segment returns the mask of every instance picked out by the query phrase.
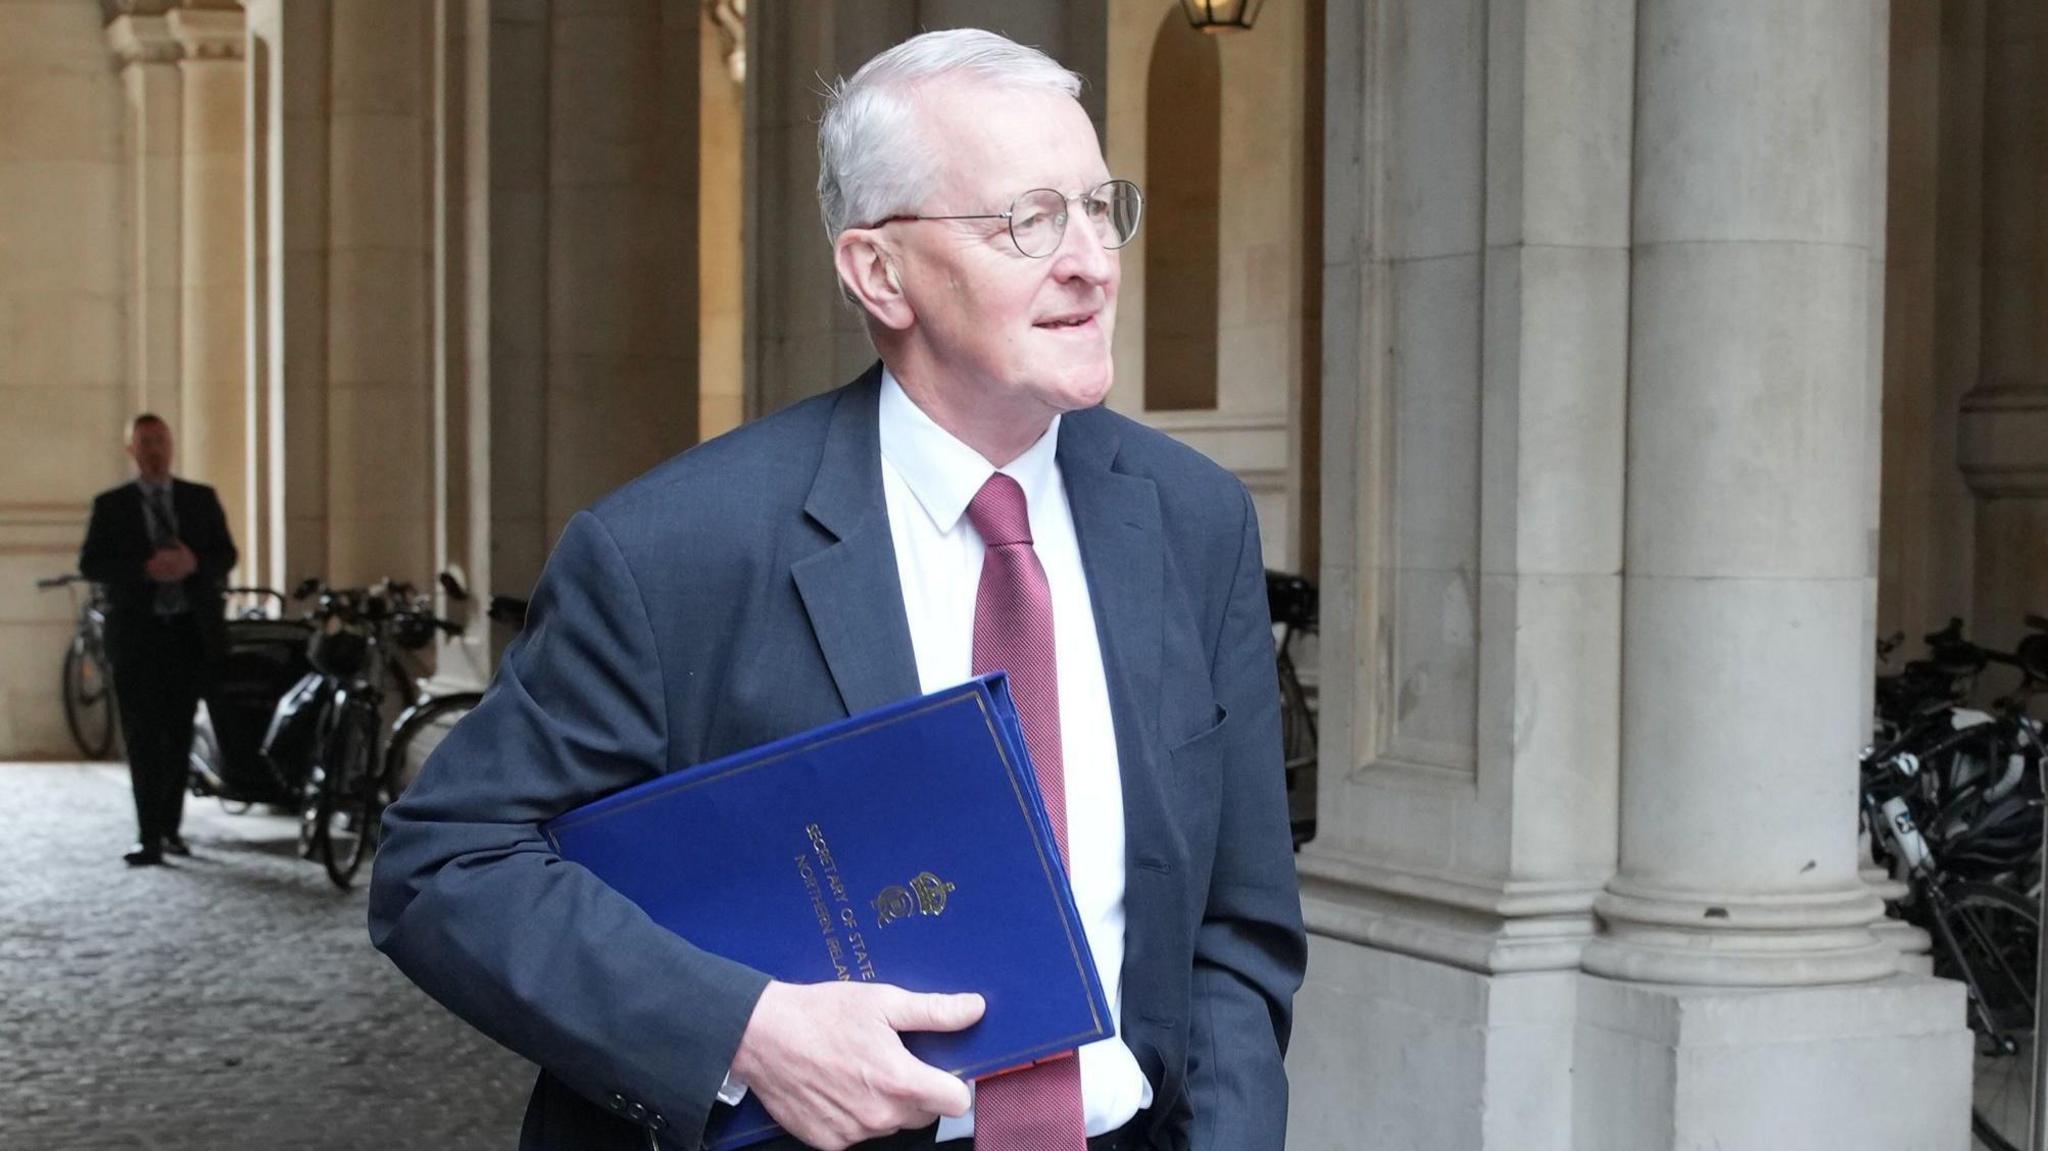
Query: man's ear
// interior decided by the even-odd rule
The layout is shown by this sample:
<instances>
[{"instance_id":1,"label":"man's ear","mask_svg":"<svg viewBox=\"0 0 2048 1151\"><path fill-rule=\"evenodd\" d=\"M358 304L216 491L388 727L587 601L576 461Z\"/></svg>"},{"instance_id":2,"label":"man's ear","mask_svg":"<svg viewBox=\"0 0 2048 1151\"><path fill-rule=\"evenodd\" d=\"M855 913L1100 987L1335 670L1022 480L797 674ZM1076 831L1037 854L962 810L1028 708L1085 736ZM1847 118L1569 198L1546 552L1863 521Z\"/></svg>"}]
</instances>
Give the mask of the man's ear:
<instances>
[{"instance_id":1,"label":"man's ear","mask_svg":"<svg viewBox=\"0 0 2048 1151\"><path fill-rule=\"evenodd\" d=\"M872 229L849 229L841 234L835 247L835 266L842 285L850 298L878 322L892 330L901 331L910 327L915 318L914 310L907 299L892 255Z\"/></svg>"}]
</instances>

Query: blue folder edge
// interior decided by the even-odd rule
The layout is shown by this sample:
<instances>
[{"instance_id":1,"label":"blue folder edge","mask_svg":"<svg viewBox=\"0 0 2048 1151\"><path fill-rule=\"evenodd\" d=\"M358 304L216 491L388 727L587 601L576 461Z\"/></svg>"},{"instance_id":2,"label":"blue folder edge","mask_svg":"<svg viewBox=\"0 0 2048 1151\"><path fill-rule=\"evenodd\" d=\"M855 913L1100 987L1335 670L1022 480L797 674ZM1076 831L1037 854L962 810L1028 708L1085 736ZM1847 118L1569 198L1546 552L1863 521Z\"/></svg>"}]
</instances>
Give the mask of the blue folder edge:
<instances>
[{"instance_id":1,"label":"blue folder edge","mask_svg":"<svg viewBox=\"0 0 2048 1151\"><path fill-rule=\"evenodd\" d=\"M971 704L977 707L997 746L1005 773L1024 816L1036 825L1041 869L1068 935L1068 944L1096 1026L1088 1030L963 1066L940 1068L969 1081L1073 1052L1082 1045L1114 1036L1115 1029L1061 859L1051 847L1057 843L1004 673L998 671L922 697L911 698L709 762L676 771L611 794L548 820L540 829L552 848L560 853L558 834L677 791L690 789L737 772L761 767L801 752L938 708ZM706 1151L731 1151L777 1135L782 1131L752 1094L722 1116L715 1110Z\"/></svg>"}]
</instances>

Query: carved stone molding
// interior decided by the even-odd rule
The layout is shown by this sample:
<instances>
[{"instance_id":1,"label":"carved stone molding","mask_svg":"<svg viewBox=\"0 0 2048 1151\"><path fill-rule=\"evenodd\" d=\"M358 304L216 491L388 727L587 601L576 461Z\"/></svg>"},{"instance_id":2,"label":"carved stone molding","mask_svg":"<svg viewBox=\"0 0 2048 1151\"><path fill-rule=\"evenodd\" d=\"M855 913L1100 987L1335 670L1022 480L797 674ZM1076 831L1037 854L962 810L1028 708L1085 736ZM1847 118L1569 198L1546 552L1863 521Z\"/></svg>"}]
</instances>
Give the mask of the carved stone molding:
<instances>
[{"instance_id":1,"label":"carved stone molding","mask_svg":"<svg viewBox=\"0 0 2048 1151\"><path fill-rule=\"evenodd\" d=\"M2008 385L1977 387L1965 396L1962 403L1957 436L1958 462L1973 491L1983 497L2021 497L2037 499L2048 495L2048 388Z\"/></svg>"},{"instance_id":2,"label":"carved stone molding","mask_svg":"<svg viewBox=\"0 0 2048 1151\"><path fill-rule=\"evenodd\" d=\"M173 6L174 0L101 0L100 4L105 22L111 24L124 17L142 16L147 17L161 17Z\"/></svg>"},{"instance_id":3,"label":"carved stone molding","mask_svg":"<svg viewBox=\"0 0 2048 1151\"><path fill-rule=\"evenodd\" d=\"M244 14L239 8L229 10L185 7L171 11L167 17L171 30L182 47L187 60L234 60L243 58L246 48L246 26Z\"/></svg>"},{"instance_id":4,"label":"carved stone molding","mask_svg":"<svg viewBox=\"0 0 2048 1151\"><path fill-rule=\"evenodd\" d=\"M168 20L162 15L132 14L119 16L106 25L105 34L118 66L124 68L135 63L160 64L175 62L183 53L177 38L170 29Z\"/></svg>"},{"instance_id":5,"label":"carved stone molding","mask_svg":"<svg viewBox=\"0 0 2048 1151\"><path fill-rule=\"evenodd\" d=\"M747 0L706 0L706 7L718 34L722 56L729 77L735 85L744 86L746 74L746 34Z\"/></svg>"}]
</instances>

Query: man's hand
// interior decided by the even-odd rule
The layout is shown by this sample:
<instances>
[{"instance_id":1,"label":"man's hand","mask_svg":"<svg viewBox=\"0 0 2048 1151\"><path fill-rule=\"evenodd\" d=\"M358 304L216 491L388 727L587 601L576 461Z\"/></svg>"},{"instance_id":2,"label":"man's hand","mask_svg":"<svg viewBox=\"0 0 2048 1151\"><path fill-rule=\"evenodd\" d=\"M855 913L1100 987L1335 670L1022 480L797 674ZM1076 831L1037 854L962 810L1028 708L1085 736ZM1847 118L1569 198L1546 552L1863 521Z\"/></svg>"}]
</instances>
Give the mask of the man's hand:
<instances>
[{"instance_id":1,"label":"man's hand","mask_svg":"<svg viewBox=\"0 0 2048 1151\"><path fill-rule=\"evenodd\" d=\"M733 1077L746 1084L788 1134L821 1151L839 1151L857 1142L931 1123L938 1115L963 1116L972 1104L967 1084L916 1059L901 1044L898 1031L961 1031L981 1018L985 1004L978 994L918 994L889 985L836 982L805 985L770 982L757 1003L732 1065Z\"/></svg>"},{"instance_id":2,"label":"man's hand","mask_svg":"<svg viewBox=\"0 0 2048 1151\"><path fill-rule=\"evenodd\" d=\"M157 582L166 583L182 581L194 573L198 567L197 557L182 540L176 540L155 552L145 566L145 572L149 578Z\"/></svg>"}]
</instances>

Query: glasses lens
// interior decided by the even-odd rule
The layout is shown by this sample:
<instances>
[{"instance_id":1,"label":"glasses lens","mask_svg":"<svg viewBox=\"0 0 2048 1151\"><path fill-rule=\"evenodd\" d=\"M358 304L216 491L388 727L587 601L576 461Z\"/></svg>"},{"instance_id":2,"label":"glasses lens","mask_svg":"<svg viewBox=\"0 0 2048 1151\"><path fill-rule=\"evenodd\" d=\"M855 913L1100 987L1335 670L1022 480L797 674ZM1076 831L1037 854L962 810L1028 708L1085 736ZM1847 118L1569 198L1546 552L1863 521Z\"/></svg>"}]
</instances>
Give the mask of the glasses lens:
<instances>
[{"instance_id":1,"label":"glasses lens","mask_svg":"<svg viewBox=\"0 0 2048 1151\"><path fill-rule=\"evenodd\" d=\"M1029 257L1042 258L1057 250L1065 230L1067 201L1061 193L1048 189L1036 189L1021 195L1013 205L1010 223L1013 239L1020 252Z\"/></svg>"},{"instance_id":2,"label":"glasses lens","mask_svg":"<svg viewBox=\"0 0 2048 1151\"><path fill-rule=\"evenodd\" d=\"M1106 246L1117 249L1130 242L1136 235L1142 214L1143 198L1137 184L1126 180L1111 180L1095 190L1087 199L1087 209Z\"/></svg>"}]
</instances>

